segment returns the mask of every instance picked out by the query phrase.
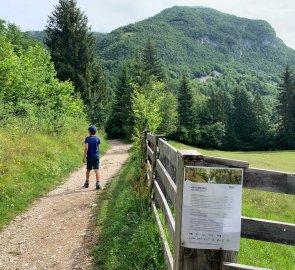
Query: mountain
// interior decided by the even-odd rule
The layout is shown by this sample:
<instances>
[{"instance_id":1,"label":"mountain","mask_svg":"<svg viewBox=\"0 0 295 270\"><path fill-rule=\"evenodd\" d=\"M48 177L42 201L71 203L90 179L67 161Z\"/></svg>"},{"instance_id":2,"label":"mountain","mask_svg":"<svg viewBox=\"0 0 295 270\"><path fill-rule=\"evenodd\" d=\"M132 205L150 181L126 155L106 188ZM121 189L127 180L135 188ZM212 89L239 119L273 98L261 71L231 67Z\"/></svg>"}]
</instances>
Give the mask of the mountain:
<instances>
[{"instance_id":1,"label":"mountain","mask_svg":"<svg viewBox=\"0 0 295 270\"><path fill-rule=\"evenodd\" d=\"M133 57L142 50L149 38L154 43L170 78L178 78L182 72L189 72L196 77L206 76L214 70L218 71L229 67L241 72L249 72L253 74L264 74L275 76L281 73L286 64L295 65L295 51L285 45L282 40L276 37L276 33L268 22L260 20L252 20L223 13L213 9L201 7L185 7L175 6L161 12L155 16L139 22L122 27L100 37L96 44L96 50L110 74L114 74L120 69L122 61Z\"/></svg>"},{"instance_id":2,"label":"mountain","mask_svg":"<svg viewBox=\"0 0 295 270\"><path fill-rule=\"evenodd\" d=\"M46 35L44 31L26 31L25 34L28 35L29 38L33 40L37 41L43 44L44 44L44 42Z\"/></svg>"},{"instance_id":3,"label":"mountain","mask_svg":"<svg viewBox=\"0 0 295 270\"><path fill-rule=\"evenodd\" d=\"M31 39L39 42L43 44L44 44L45 39L46 35L45 31L26 31L25 34ZM103 39L106 34L104 33L96 32L94 32L92 33L95 38L97 43L101 41L101 39Z\"/></svg>"}]
</instances>

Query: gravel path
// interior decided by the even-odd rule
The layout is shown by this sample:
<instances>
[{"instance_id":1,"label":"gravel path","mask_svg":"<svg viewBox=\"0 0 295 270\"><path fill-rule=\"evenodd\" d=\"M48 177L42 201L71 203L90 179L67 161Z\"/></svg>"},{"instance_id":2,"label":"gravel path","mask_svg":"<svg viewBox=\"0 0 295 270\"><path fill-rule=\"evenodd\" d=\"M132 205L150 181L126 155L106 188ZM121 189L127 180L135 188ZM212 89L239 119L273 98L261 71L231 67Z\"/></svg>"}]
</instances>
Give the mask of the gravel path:
<instances>
[{"instance_id":1,"label":"gravel path","mask_svg":"<svg viewBox=\"0 0 295 270\"><path fill-rule=\"evenodd\" d=\"M82 187L84 182L86 169L83 168L71 174L65 183L57 188L46 196L35 202L27 212L17 218L0 233L0 270L10 270L24 269L28 270L39 269L61 270L66 269L86 269L91 263L87 250L87 239L89 239L89 233L90 221L94 213L93 209L96 205L95 177L93 171L90 180L90 187L86 189ZM118 141L114 140L109 142L111 146L110 150L101 158L101 166L100 170L102 187L114 176L118 173L122 165L127 159L130 146Z\"/></svg>"}]
</instances>

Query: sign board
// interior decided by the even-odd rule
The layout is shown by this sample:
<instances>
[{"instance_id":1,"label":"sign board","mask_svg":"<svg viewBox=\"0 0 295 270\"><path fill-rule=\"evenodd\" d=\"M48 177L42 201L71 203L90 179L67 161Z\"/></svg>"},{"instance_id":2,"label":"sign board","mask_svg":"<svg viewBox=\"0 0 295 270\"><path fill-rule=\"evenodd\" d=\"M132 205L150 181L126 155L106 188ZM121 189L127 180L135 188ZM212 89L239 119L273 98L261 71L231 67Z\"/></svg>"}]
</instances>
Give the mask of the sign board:
<instances>
[{"instance_id":1,"label":"sign board","mask_svg":"<svg viewBox=\"0 0 295 270\"><path fill-rule=\"evenodd\" d=\"M242 187L243 173L243 169L212 167L185 166L185 178L183 190L183 202L182 217L181 242L183 247L198 249L220 249L225 250L238 251L240 245L241 223Z\"/></svg>"}]
</instances>

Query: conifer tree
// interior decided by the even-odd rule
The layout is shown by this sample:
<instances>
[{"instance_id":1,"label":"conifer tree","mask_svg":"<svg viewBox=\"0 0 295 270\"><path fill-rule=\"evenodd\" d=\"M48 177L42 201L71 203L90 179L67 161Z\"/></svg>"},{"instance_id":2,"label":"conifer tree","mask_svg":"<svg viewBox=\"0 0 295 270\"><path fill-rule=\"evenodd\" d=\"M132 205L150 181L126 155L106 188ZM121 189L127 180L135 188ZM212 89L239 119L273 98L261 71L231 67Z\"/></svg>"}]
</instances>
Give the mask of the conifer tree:
<instances>
[{"instance_id":1,"label":"conifer tree","mask_svg":"<svg viewBox=\"0 0 295 270\"><path fill-rule=\"evenodd\" d=\"M51 53L51 57L54 62L58 78L63 81L69 80L73 83L76 92L80 94L86 106L89 118L91 122L100 126L105 123L107 109L109 101L106 97L108 89L106 84L106 80L101 66L94 58L93 46L95 39L90 31L90 27L88 27L88 20L86 15L78 8L76 0L59 0L59 2L48 19L48 23L45 30L46 34L45 44L47 45Z\"/></svg>"},{"instance_id":2,"label":"conifer tree","mask_svg":"<svg viewBox=\"0 0 295 270\"><path fill-rule=\"evenodd\" d=\"M61 80L71 80L75 87L76 91L81 93L82 98L85 100L87 96L87 87L89 86L91 77L90 70L91 64L93 60L93 50L94 38L90 32L90 29L87 25L88 21L86 16L77 6L77 2L74 0L59 0L59 4L55 6L55 9L49 17L47 26L45 31L47 35L45 42L49 49L53 60L55 64L55 68L57 72L57 77Z\"/></svg>"},{"instance_id":3,"label":"conifer tree","mask_svg":"<svg viewBox=\"0 0 295 270\"><path fill-rule=\"evenodd\" d=\"M150 77L153 76L158 80L163 81L165 80L165 76L163 68L155 46L154 45L151 41L152 40L148 40L148 41L143 52L143 62L145 78L146 82L148 82Z\"/></svg>"},{"instance_id":4,"label":"conifer tree","mask_svg":"<svg viewBox=\"0 0 295 270\"><path fill-rule=\"evenodd\" d=\"M215 91L213 91L207 103L207 106L210 113L210 116L212 123L218 122L222 122L223 124L227 124L228 120L228 111L230 110L232 106L232 102L230 96L227 92L219 90Z\"/></svg>"},{"instance_id":5,"label":"conifer tree","mask_svg":"<svg viewBox=\"0 0 295 270\"><path fill-rule=\"evenodd\" d=\"M137 54L134 59L133 62L130 63L129 67L130 79L132 82L133 83L140 85L138 86L143 86L144 82L144 67L142 59L140 54Z\"/></svg>"},{"instance_id":6,"label":"conifer tree","mask_svg":"<svg viewBox=\"0 0 295 270\"><path fill-rule=\"evenodd\" d=\"M249 149L253 148L253 142L255 137L254 135L257 127L255 121L255 116L253 108L253 102L249 93L243 88L237 88L233 94L233 108L230 114L228 129L228 147L234 149L245 149L249 150Z\"/></svg>"},{"instance_id":7,"label":"conifer tree","mask_svg":"<svg viewBox=\"0 0 295 270\"><path fill-rule=\"evenodd\" d=\"M178 108L180 125L181 125L188 129L192 127L195 122L195 118L194 105L192 90L189 84L189 79L185 76L183 76L180 85L179 89L178 102Z\"/></svg>"},{"instance_id":8,"label":"conifer tree","mask_svg":"<svg viewBox=\"0 0 295 270\"><path fill-rule=\"evenodd\" d=\"M109 100L112 98L111 91L109 91L105 75L102 66L97 61L93 61L91 69L91 83L87 90L88 90L85 101L86 105L86 111L92 124L93 122L100 127L104 127L106 123L110 108L110 104Z\"/></svg>"},{"instance_id":9,"label":"conifer tree","mask_svg":"<svg viewBox=\"0 0 295 270\"><path fill-rule=\"evenodd\" d=\"M196 113L193 94L191 87L188 80L187 76L183 75L180 84L178 96L178 105L179 125L178 130L175 135L179 140L195 144L197 143L199 134L198 125L198 117Z\"/></svg>"},{"instance_id":10,"label":"conifer tree","mask_svg":"<svg viewBox=\"0 0 295 270\"><path fill-rule=\"evenodd\" d=\"M254 139L253 146L257 149L268 149L270 146L272 142L272 136L270 126L270 124L267 118L267 112L265 106L261 97L260 94L256 93L254 97L253 104L253 112L255 117L253 120L256 127L254 133Z\"/></svg>"},{"instance_id":11,"label":"conifer tree","mask_svg":"<svg viewBox=\"0 0 295 270\"><path fill-rule=\"evenodd\" d=\"M278 139L280 144L282 148L289 149L295 149L295 85L294 76L292 72L288 66L285 71L282 78L282 82L278 88L279 92L278 101L279 99L279 104L277 108L279 114L279 118Z\"/></svg>"},{"instance_id":12,"label":"conifer tree","mask_svg":"<svg viewBox=\"0 0 295 270\"><path fill-rule=\"evenodd\" d=\"M132 133L133 126L132 115L132 108L131 99L132 89L130 83L129 70L127 64L125 64L122 69L122 73L119 79L118 85L116 89L116 94L111 115L108 121L106 128L107 134L108 132L109 137L114 138L128 138L129 140Z\"/></svg>"}]
</instances>

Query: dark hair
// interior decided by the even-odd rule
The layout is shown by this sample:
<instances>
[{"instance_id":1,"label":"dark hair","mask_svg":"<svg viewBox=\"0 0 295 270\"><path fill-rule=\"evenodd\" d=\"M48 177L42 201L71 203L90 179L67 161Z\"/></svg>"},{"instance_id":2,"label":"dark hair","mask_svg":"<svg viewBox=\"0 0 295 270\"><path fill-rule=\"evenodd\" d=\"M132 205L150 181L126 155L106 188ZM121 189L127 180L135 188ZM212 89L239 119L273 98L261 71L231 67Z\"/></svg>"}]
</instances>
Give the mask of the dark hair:
<instances>
[{"instance_id":1,"label":"dark hair","mask_svg":"<svg viewBox=\"0 0 295 270\"><path fill-rule=\"evenodd\" d=\"M96 134L97 129L96 128L95 126L90 126L88 129L88 130L92 136L93 135Z\"/></svg>"}]
</instances>

